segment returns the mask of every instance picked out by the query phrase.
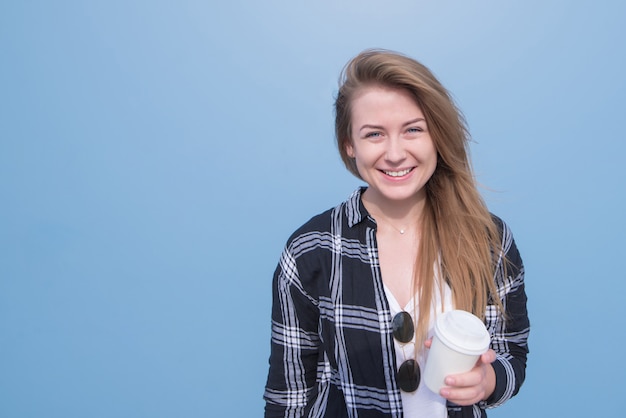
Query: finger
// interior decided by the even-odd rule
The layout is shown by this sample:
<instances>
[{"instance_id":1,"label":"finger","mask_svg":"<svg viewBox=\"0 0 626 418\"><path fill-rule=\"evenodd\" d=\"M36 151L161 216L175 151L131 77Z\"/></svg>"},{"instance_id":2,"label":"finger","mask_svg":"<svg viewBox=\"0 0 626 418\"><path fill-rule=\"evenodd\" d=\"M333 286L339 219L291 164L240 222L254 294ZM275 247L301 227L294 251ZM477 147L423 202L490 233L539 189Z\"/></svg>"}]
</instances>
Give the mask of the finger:
<instances>
[{"instance_id":1,"label":"finger","mask_svg":"<svg viewBox=\"0 0 626 418\"><path fill-rule=\"evenodd\" d=\"M495 373L491 364L480 363L469 372L447 376L445 380L446 387L441 390L440 394L447 399L453 402L464 405L476 403L492 394L495 388Z\"/></svg>"},{"instance_id":2,"label":"finger","mask_svg":"<svg viewBox=\"0 0 626 418\"><path fill-rule=\"evenodd\" d=\"M440 395L450 401L462 406L475 404L485 398L485 393L483 388L479 386L473 386L469 387L457 388L447 387L441 388Z\"/></svg>"},{"instance_id":3,"label":"finger","mask_svg":"<svg viewBox=\"0 0 626 418\"><path fill-rule=\"evenodd\" d=\"M491 349L490 348L487 352L480 356L479 361L485 364L489 364L494 362L495 361L497 356L496 355L495 351Z\"/></svg>"},{"instance_id":4,"label":"finger","mask_svg":"<svg viewBox=\"0 0 626 418\"><path fill-rule=\"evenodd\" d=\"M432 344L432 337L424 341L424 344L426 348L430 349Z\"/></svg>"},{"instance_id":5,"label":"finger","mask_svg":"<svg viewBox=\"0 0 626 418\"><path fill-rule=\"evenodd\" d=\"M447 376L444 381L447 386L458 388L475 386L479 384L482 380L485 373L482 365L478 365L471 370L471 371L464 373Z\"/></svg>"}]
</instances>

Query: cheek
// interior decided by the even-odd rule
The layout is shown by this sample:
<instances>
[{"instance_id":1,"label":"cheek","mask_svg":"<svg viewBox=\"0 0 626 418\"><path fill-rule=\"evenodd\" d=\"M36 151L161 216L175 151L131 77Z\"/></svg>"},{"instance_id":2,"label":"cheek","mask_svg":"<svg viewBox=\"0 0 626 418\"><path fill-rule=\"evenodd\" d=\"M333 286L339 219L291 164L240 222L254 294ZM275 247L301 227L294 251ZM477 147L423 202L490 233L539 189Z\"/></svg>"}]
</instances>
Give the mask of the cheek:
<instances>
[{"instance_id":1,"label":"cheek","mask_svg":"<svg viewBox=\"0 0 626 418\"><path fill-rule=\"evenodd\" d=\"M431 159L435 165L439 164L439 154L435 148L434 146L431 152Z\"/></svg>"},{"instance_id":2,"label":"cheek","mask_svg":"<svg viewBox=\"0 0 626 418\"><path fill-rule=\"evenodd\" d=\"M432 157L431 164L432 166L430 170L431 172L429 177L428 180L430 182L436 174L440 165L439 154L435 152Z\"/></svg>"},{"instance_id":3,"label":"cheek","mask_svg":"<svg viewBox=\"0 0 626 418\"><path fill-rule=\"evenodd\" d=\"M423 159L424 157L423 163L427 166L430 173L430 177L432 177L433 173L436 171L439 164L439 154L432 143L428 148L424 150Z\"/></svg>"},{"instance_id":4,"label":"cheek","mask_svg":"<svg viewBox=\"0 0 626 418\"><path fill-rule=\"evenodd\" d=\"M428 150L427 153L429 156L429 160L431 160L436 165L439 161L439 154L437 150L433 141L431 140L428 146Z\"/></svg>"}]
</instances>

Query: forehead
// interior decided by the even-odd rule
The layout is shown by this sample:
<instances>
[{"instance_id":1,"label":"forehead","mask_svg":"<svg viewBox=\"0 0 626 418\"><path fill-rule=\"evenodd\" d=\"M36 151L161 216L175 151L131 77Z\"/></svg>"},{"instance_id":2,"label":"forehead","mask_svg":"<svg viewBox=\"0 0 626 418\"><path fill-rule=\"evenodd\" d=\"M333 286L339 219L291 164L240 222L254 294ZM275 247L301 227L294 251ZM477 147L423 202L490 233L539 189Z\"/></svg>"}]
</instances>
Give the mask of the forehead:
<instances>
[{"instance_id":1,"label":"forehead","mask_svg":"<svg viewBox=\"0 0 626 418\"><path fill-rule=\"evenodd\" d=\"M355 122L359 119L365 118L414 117L423 117L423 113L417 101L412 93L407 89L375 85L360 88L353 96L351 104L351 119Z\"/></svg>"}]
</instances>

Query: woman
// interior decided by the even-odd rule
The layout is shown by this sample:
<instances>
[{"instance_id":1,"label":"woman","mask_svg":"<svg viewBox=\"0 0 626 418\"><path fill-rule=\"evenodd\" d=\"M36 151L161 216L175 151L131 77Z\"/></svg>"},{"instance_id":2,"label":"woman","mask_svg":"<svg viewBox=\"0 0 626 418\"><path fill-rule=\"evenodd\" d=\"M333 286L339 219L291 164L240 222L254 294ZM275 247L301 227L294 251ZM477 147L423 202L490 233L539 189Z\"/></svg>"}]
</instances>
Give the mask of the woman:
<instances>
[{"instance_id":1,"label":"woman","mask_svg":"<svg viewBox=\"0 0 626 418\"><path fill-rule=\"evenodd\" d=\"M274 274L270 368L265 394L267 417L485 417L485 408L497 406L516 394L524 380L529 326L521 260L508 227L488 211L477 190L468 157L468 136L463 118L448 93L425 66L407 57L390 51L367 50L350 61L344 69L336 102L336 138L340 154L348 170L368 184L338 206L311 219L290 237ZM430 391L419 377L428 353L434 321L439 314L452 309L465 309L483 319L491 336L491 347L469 372L446 377L446 385L438 394ZM409 335L400 338L392 322L404 316Z\"/></svg>"}]
</instances>

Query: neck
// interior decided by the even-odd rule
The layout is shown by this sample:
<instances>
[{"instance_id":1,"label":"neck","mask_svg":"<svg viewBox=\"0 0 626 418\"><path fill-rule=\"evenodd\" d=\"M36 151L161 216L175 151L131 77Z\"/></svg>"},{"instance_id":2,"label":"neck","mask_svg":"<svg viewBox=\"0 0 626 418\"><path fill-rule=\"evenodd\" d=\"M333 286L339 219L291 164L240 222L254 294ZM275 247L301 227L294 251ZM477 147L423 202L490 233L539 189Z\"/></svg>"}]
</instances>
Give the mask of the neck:
<instances>
[{"instance_id":1,"label":"neck","mask_svg":"<svg viewBox=\"0 0 626 418\"><path fill-rule=\"evenodd\" d=\"M367 189L362 196L363 204L368 211L374 218L378 217L382 217L386 220L392 222L399 227L404 227L410 224L417 223L421 217L425 206L425 194L416 195L414 198L403 200L395 200L381 199L371 193L367 193L371 189Z\"/></svg>"}]
</instances>

